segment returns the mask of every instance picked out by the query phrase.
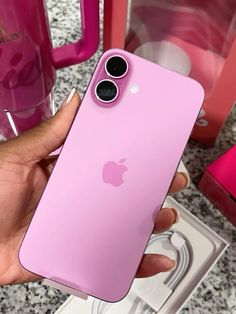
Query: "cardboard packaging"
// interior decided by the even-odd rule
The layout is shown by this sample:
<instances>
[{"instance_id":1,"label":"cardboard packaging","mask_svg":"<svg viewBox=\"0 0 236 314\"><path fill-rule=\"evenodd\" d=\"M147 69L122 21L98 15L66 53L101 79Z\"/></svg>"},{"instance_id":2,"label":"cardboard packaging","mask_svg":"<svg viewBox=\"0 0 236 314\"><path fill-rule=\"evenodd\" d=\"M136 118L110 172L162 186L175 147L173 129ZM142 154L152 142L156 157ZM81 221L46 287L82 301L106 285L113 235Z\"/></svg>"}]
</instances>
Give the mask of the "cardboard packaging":
<instances>
[{"instance_id":1,"label":"cardboard packaging","mask_svg":"<svg viewBox=\"0 0 236 314\"><path fill-rule=\"evenodd\" d=\"M228 245L228 243L200 221L181 205L172 198L168 197L165 203L165 207L174 207L178 209L180 213L180 221L168 231L151 237L149 244L147 248L147 253L156 252L167 255L171 258L176 258L177 262L177 266L175 270L166 273L162 273L152 277L143 279L135 279L130 291L126 297L121 301L116 303L108 303L89 296L86 300L72 296L54 313L57 314L128 314L136 314L140 313L149 314L154 310L159 314L174 313L178 313L203 279L224 252Z\"/></svg>"}]
</instances>

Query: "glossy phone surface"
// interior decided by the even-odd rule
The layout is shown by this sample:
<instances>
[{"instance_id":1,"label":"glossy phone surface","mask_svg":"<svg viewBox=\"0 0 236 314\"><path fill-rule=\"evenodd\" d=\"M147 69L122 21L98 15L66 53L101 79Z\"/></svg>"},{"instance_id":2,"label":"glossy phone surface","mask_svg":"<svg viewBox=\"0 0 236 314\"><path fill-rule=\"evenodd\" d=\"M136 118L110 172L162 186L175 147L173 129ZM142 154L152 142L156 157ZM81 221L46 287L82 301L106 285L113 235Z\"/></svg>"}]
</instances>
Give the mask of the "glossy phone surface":
<instances>
[{"instance_id":1,"label":"glossy phone surface","mask_svg":"<svg viewBox=\"0 0 236 314\"><path fill-rule=\"evenodd\" d=\"M104 300L112 302L122 299L128 292L153 229L155 218L163 203L171 183L183 151L199 112L204 97L202 87L195 81L119 49L113 49L108 51L101 57L65 143L22 244L20 251L20 261L25 268L37 274ZM126 60L127 70L124 74L124 64L107 63L112 56L118 56ZM114 73L119 74L119 78L112 77ZM110 82L99 84L103 80Z\"/></svg>"}]
</instances>

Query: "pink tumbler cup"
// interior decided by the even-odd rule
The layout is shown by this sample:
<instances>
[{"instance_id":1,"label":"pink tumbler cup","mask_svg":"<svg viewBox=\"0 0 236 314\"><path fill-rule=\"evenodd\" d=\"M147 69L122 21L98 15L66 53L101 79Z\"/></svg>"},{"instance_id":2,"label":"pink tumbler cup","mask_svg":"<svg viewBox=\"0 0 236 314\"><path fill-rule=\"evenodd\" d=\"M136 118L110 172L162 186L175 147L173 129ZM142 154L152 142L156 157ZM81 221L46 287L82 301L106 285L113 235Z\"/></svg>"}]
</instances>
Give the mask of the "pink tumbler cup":
<instances>
[{"instance_id":1,"label":"pink tumbler cup","mask_svg":"<svg viewBox=\"0 0 236 314\"><path fill-rule=\"evenodd\" d=\"M52 92L56 78L56 69L76 64L84 61L90 58L97 49L99 42L99 0L80 0L81 13L82 35L81 39L77 42L60 47L53 48L48 23L45 0L1 0L0 3L0 133L1 139L8 139L13 137L47 119L52 115L51 101L52 97Z\"/></svg>"}]
</instances>

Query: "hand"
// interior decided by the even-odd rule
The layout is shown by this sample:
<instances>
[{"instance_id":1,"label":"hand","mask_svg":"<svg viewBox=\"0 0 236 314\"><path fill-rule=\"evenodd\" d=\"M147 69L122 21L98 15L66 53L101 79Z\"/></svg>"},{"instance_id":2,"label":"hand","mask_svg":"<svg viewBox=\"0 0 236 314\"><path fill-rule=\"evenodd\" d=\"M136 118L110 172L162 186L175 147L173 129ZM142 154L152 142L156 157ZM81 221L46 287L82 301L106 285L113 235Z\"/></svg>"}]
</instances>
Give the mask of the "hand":
<instances>
[{"instance_id":1,"label":"hand","mask_svg":"<svg viewBox=\"0 0 236 314\"><path fill-rule=\"evenodd\" d=\"M54 117L37 127L23 134L16 138L0 144L0 244L0 285L20 283L27 282L40 279L40 277L24 269L20 264L18 258L19 247L42 194L56 160L56 157L49 157L50 153L60 147L63 143L79 106L80 100L78 94L75 94L70 102L61 108ZM175 265L175 262L164 256L155 254L151 255L145 255L138 271L137 276L149 276L162 271L166 271ZM160 210L157 218L154 232L161 232L171 227L177 220L178 215L176 209L165 209ZM171 192L175 192L185 187L187 183L184 175L178 173L174 180L171 188Z\"/></svg>"}]
</instances>

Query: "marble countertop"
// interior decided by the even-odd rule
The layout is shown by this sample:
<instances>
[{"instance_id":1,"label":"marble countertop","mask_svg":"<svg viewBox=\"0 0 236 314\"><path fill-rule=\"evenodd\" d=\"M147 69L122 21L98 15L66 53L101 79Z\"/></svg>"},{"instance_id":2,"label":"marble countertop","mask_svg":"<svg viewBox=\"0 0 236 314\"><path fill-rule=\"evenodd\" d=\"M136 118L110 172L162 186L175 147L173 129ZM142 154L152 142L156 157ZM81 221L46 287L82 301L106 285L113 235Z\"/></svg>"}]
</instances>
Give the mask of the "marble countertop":
<instances>
[{"instance_id":1,"label":"marble countertop","mask_svg":"<svg viewBox=\"0 0 236 314\"><path fill-rule=\"evenodd\" d=\"M206 148L196 142L190 141L185 151L183 159L192 179L192 183L189 189L182 192L175 196L176 199L206 224L210 227L231 244L225 253L195 292L182 310L181 314L191 313L192 314L209 314L207 313L231 314L236 313L236 228L198 191L197 186L203 170L206 165L233 145L236 141L236 110L234 110L223 129L214 148ZM37 313L44 314L49 314L54 312L66 299L68 295L62 293L46 286L41 282L10 286L6 286L0 289L0 313L19 314ZM80 24L76 7L77 0L62 0L58 1L54 0L48 0L49 19L51 24L53 37L55 45L59 45L64 43L73 41L80 36L79 27ZM58 71L58 75L57 84L55 88L55 100L58 105L74 86L80 93L84 92L93 70L96 61L101 52L101 49L88 61L80 65L75 66Z\"/></svg>"}]
</instances>

